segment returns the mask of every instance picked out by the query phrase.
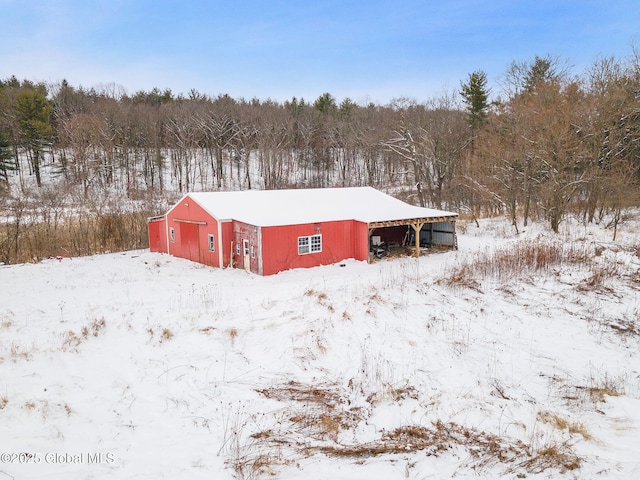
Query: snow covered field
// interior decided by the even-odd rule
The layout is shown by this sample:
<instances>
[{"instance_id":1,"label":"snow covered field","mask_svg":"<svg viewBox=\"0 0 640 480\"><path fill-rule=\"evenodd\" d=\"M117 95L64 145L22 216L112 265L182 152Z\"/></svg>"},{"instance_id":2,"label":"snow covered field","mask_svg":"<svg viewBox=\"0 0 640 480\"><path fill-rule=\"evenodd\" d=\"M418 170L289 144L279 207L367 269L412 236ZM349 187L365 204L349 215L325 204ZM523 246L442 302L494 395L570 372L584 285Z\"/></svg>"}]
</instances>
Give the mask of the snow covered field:
<instances>
[{"instance_id":1,"label":"snow covered field","mask_svg":"<svg viewBox=\"0 0 640 480\"><path fill-rule=\"evenodd\" d=\"M239 270L216 270L164 255L140 251L0 267L0 479L174 479L277 478L332 479L525 478L640 479L640 214L621 225L615 244L609 231L567 223L556 236L535 225L516 237L504 220L481 220L480 229L470 223L459 236L459 251L367 264L356 261L262 278ZM521 264L514 269L504 267L534 251L537 263L548 244L564 254L543 269Z\"/></svg>"}]
</instances>

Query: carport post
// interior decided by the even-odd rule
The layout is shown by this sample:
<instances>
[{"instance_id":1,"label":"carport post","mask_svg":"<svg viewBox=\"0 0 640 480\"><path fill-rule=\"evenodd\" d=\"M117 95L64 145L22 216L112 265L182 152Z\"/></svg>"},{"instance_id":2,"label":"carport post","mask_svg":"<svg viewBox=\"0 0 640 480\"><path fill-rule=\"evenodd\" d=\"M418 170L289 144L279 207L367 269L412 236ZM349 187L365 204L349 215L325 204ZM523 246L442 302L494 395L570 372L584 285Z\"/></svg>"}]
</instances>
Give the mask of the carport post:
<instances>
[{"instance_id":1,"label":"carport post","mask_svg":"<svg viewBox=\"0 0 640 480\"><path fill-rule=\"evenodd\" d=\"M424 222L422 223L411 224L415 231L415 254L416 258L418 258L420 253L420 232L424 224Z\"/></svg>"},{"instance_id":2,"label":"carport post","mask_svg":"<svg viewBox=\"0 0 640 480\"><path fill-rule=\"evenodd\" d=\"M372 261L371 248L371 237L374 232L377 228L371 228L369 224L368 228L368 232L367 251L367 263L371 263Z\"/></svg>"}]
</instances>

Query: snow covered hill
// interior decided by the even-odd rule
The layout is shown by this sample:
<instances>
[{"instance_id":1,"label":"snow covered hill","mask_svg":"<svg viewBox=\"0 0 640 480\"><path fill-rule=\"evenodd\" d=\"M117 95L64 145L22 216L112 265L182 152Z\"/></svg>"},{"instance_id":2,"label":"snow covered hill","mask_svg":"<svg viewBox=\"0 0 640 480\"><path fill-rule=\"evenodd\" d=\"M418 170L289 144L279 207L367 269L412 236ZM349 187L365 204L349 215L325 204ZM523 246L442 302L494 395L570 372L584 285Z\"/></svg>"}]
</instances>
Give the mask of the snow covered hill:
<instances>
[{"instance_id":1,"label":"snow covered hill","mask_svg":"<svg viewBox=\"0 0 640 480\"><path fill-rule=\"evenodd\" d=\"M640 215L623 223L614 244L604 229L567 224L559 236L534 227L516 237L502 220L485 220L461 230L458 251L367 264L353 261L314 269L289 271L263 278L237 270L217 270L164 255L141 251L0 267L0 479L117 479L236 478L326 479L529 478L631 479L640 477Z\"/></svg>"}]
</instances>

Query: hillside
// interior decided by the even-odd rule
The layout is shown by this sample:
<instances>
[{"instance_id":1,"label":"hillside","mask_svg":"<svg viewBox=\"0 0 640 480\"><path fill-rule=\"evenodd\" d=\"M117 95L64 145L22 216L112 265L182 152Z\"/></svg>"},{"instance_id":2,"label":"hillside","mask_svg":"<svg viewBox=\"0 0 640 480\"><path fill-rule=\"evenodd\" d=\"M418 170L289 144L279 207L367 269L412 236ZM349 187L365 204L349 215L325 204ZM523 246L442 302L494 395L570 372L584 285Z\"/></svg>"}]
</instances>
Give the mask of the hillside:
<instances>
[{"instance_id":1,"label":"hillside","mask_svg":"<svg viewBox=\"0 0 640 480\"><path fill-rule=\"evenodd\" d=\"M366 264L357 261L260 277L237 270L218 270L148 251L46 260L40 263L0 267L0 479L181 478L379 479L474 478L534 478L627 479L640 477L640 303L640 215L636 212L619 225L616 243L603 227L563 223L558 235L533 226L516 236L502 219L480 220L480 226L460 224L459 251Z\"/></svg>"}]
</instances>

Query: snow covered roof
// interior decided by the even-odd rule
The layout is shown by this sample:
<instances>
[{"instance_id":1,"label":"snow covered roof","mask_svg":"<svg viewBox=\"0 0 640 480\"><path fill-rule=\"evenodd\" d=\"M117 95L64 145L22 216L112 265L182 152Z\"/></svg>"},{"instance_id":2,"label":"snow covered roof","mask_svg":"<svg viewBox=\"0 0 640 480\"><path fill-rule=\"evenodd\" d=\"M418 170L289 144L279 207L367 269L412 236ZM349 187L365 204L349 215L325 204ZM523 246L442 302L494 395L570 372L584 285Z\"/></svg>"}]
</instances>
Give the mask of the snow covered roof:
<instances>
[{"instance_id":1,"label":"snow covered roof","mask_svg":"<svg viewBox=\"0 0 640 480\"><path fill-rule=\"evenodd\" d=\"M195 192L187 194L213 216L221 221L234 220L257 226L275 226L345 220L356 220L368 223L439 217L456 217L457 213L413 206L370 187L294 189L288 190L251 190L227 192Z\"/></svg>"}]
</instances>

